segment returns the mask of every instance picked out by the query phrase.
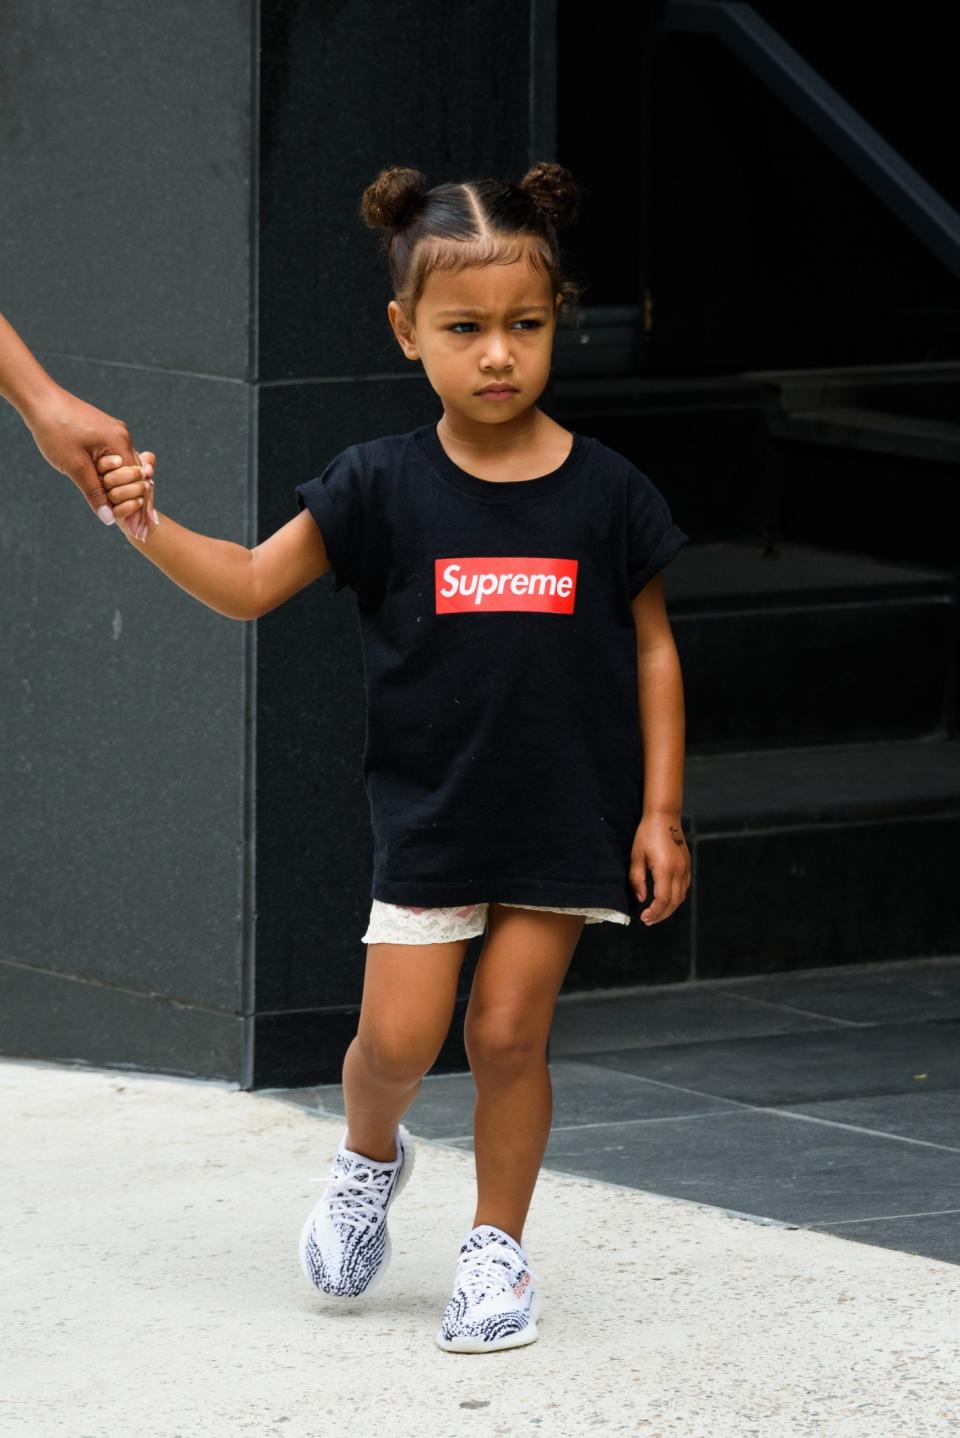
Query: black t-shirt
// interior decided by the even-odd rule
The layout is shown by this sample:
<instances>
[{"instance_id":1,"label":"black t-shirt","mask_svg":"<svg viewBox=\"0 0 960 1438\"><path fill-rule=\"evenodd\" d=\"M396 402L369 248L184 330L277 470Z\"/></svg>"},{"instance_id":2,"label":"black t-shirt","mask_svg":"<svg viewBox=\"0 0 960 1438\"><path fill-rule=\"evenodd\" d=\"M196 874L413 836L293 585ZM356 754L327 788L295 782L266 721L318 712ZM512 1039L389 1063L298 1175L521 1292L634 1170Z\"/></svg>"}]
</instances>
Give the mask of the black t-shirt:
<instances>
[{"instance_id":1,"label":"black t-shirt","mask_svg":"<svg viewBox=\"0 0 960 1438\"><path fill-rule=\"evenodd\" d=\"M395 904L430 907L486 902L617 909L635 918L640 907L629 881L630 850L642 812L643 774L633 596L689 542L653 482L630 461L598 440L575 432L571 451L557 470L526 481L497 482L474 477L450 460L432 422L409 432L351 445L294 492L318 524L334 574L333 593L350 586L357 598L367 699L367 733L362 767L374 838L372 897Z\"/></svg>"}]
</instances>

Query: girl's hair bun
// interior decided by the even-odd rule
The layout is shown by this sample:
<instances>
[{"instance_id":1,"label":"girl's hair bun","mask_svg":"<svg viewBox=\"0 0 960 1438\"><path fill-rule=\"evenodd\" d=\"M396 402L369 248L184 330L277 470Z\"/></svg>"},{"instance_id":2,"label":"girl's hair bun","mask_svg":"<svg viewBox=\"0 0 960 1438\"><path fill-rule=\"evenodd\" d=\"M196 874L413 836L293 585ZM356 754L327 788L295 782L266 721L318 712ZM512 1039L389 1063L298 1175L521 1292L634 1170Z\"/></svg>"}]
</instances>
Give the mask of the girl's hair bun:
<instances>
[{"instance_id":1,"label":"girl's hair bun","mask_svg":"<svg viewBox=\"0 0 960 1438\"><path fill-rule=\"evenodd\" d=\"M394 232L407 224L416 214L422 205L427 193L425 176L418 170L406 167L392 167L382 171L363 193L359 211L369 228L381 228Z\"/></svg>"},{"instance_id":2,"label":"girl's hair bun","mask_svg":"<svg viewBox=\"0 0 960 1438\"><path fill-rule=\"evenodd\" d=\"M539 208L548 215L555 228L569 224L576 218L583 192L582 188L569 170L556 162L541 161L534 164L520 183L520 188L527 192Z\"/></svg>"}]
</instances>

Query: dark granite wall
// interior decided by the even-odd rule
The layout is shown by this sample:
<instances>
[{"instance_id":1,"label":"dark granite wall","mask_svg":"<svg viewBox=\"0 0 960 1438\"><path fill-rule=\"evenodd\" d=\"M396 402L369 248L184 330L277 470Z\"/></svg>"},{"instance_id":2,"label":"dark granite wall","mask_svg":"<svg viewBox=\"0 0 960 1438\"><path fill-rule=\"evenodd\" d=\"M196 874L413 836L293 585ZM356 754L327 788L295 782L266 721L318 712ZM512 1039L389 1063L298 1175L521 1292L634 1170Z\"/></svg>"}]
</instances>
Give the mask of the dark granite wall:
<instances>
[{"instance_id":1,"label":"dark granite wall","mask_svg":"<svg viewBox=\"0 0 960 1438\"><path fill-rule=\"evenodd\" d=\"M388 283L377 240L358 217L361 191L386 164L422 167L430 183L483 172L521 173L549 136L549 92L531 76L530 43L550 6L506 7L491 26L488 6L287 0L270 3L12 0L4 10L0 65L0 307L59 384L129 423L135 446L156 450L158 508L196 531L252 546L298 513L293 489L348 443L423 422L439 410L421 371L404 360L387 326ZM255 626L226 619L184 593L93 517L76 489L46 465L14 410L0 405L2 539L3 805L0 918L0 1053L222 1078L247 1086L335 1077L361 995L371 842L360 769L365 718L355 602L325 578Z\"/></svg>"}]
</instances>

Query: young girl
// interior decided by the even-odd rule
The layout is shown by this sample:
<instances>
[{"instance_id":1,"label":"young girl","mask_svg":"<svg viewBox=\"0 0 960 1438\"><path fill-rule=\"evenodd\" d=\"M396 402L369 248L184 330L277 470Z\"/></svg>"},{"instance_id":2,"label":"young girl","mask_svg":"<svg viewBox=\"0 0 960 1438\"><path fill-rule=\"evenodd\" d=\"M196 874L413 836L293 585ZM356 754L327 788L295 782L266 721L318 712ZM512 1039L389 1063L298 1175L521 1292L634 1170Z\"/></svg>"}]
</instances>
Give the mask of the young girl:
<instances>
[{"instance_id":1,"label":"young girl","mask_svg":"<svg viewBox=\"0 0 960 1438\"><path fill-rule=\"evenodd\" d=\"M600 441L568 431L536 406L548 380L558 314L577 294L561 273L555 229L574 216L580 189L564 167L540 162L517 184L485 179L427 188L418 170L389 168L364 193L361 212L368 225L383 228L393 291L388 318L405 357L420 364L443 406L440 421L351 446L295 491L302 513L253 550L197 534L156 513L142 467L108 459L98 465L117 517L149 516L129 540L184 590L227 617L256 620L332 569L335 590L352 587L358 602L369 710L363 772L375 843L362 1008L342 1069L347 1125L323 1195L305 1221L299 1247L304 1272L318 1291L338 1299L373 1293L390 1260L387 1212L413 1170L414 1144L401 1122L448 1034L469 939L485 933L465 1021L465 1044L477 1091L474 1130L478 1199L435 1341L447 1351L484 1352L534 1342L541 1299L521 1236L552 1122L552 1087L545 1054L556 1000L585 922L630 923L647 897L647 869L655 889L643 921L662 922L687 897L691 866L681 827L684 721L682 679L658 574L688 540L648 476Z\"/></svg>"}]
</instances>

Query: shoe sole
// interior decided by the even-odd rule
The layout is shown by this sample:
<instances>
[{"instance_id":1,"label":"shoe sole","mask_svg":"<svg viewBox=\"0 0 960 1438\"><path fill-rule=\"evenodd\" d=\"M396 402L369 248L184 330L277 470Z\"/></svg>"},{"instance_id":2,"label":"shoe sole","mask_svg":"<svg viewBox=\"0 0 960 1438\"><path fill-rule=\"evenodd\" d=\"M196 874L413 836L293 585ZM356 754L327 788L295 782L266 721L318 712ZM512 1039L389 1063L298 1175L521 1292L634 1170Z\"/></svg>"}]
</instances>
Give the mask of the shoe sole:
<instances>
[{"instance_id":1,"label":"shoe sole","mask_svg":"<svg viewBox=\"0 0 960 1438\"><path fill-rule=\"evenodd\" d=\"M539 1336L537 1324L544 1308L539 1290L532 1297L530 1312L530 1323L523 1329L491 1341L483 1341L480 1337L465 1335L447 1339L443 1335L442 1325L437 1331L436 1338L437 1345L446 1351L464 1353L484 1353L523 1346L535 1342Z\"/></svg>"},{"instance_id":2,"label":"shoe sole","mask_svg":"<svg viewBox=\"0 0 960 1438\"><path fill-rule=\"evenodd\" d=\"M301 1268L313 1293L336 1302L367 1297L375 1291L389 1265L392 1254L392 1246L388 1229L385 1233L384 1251L380 1268L364 1289L359 1294L343 1294L329 1293L316 1285L311 1277L306 1256L306 1247L315 1216L325 1201L322 1197L310 1212L302 1228L299 1243L299 1255ZM404 1152L404 1159L399 1176L386 1206L384 1220L385 1226L391 1206L407 1184L412 1174L415 1160L415 1144L406 1128L401 1123L399 1130Z\"/></svg>"}]
</instances>

